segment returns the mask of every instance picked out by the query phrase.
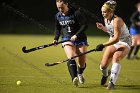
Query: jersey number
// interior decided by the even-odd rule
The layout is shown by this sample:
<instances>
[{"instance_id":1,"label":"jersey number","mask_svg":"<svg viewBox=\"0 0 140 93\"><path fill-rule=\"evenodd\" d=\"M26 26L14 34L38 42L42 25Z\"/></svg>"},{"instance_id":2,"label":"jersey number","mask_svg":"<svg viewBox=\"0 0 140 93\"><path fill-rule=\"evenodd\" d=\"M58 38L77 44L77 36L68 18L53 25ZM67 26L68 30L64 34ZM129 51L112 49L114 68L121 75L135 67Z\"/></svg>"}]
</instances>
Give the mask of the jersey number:
<instances>
[{"instance_id":1,"label":"jersey number","mask_svg":"<svg viewBox=\"0 0 140 93\"><path fill-rule=\"evenodd\" d=\"M69 25L68 28L68 32L71 32L71 29Z\"/></svg>"}]
</instances>

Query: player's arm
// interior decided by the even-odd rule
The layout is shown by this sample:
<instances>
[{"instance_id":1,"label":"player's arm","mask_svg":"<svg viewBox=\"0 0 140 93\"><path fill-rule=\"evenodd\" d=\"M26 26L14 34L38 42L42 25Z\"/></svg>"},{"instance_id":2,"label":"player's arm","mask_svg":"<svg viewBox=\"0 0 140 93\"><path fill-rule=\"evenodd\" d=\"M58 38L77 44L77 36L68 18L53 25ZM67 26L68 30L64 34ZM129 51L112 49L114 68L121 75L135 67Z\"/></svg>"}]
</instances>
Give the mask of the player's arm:
<instances>
[{"instance_id":1,"label":"player's arm","mask_svg":"<svg viewBox=\"0 0 140 93\"><path fill-rule=\"evenodd\" d=\"M87 20L85 16L78 10L75 12L76 19L81 26L79 30L77 31L76 35L77 37L87 29L88 25L87 24Z\"/></svg>"},{"instance_id":2,"label":"player's arm","mask_svg":"<svg viewBox=\"0 0 140 93\"><path fill-rule=\"evenodd\" d=\"M137 22L136 18L137 12L134 12L130 18L131 23L132 23L136 25Z\"/></svg>"},{"instance_id":3,"label":"player's arm","mask_svg":"<svg viewBox=\"0 0 140 93\"><path fill-rule=\"evenodd\" d=\"M136 12L134 12L130 18L130 20L134 27L134 24L136 26L140 26L140 23L138 19L136 18L140 15L139 14L136 10Z\"/></svg>"},{"instance_id":4,"label":"player's arm","mask_svg":"<svg viewBox=\"0 0 140 93\"><path fill-rule=\"evenodd\" d=\"M61 27L58 20L57 19L55 15L55 29L54 36L54 40L58 41L58 40L60 36Z\"/></svg>"},{"instance_id":5,"label":"player's arm","mask_svg":"<svg viewBox=\"0 0 140 93\"><path fill-rule=\"evenodd\" d=\"M121 32L121 26L123 25L120 25L124 23L123 22L121 18L117 17L114 19L113 28L114 26L114 35L111 40L110 40L107 42L103 43L104 46L108 46L113 44L119 41L119 39Z\"/></svg>"}]
</instances>

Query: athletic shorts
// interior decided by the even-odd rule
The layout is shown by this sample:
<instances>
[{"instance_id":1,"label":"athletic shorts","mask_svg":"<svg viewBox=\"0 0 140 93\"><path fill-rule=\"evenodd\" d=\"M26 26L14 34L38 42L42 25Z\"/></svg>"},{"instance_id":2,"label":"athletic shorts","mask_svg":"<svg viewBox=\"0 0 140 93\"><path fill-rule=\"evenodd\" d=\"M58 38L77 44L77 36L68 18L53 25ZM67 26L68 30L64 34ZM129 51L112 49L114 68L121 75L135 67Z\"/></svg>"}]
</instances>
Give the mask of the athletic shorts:
<instances>
[{"instance_id":1,"label":"athletic shorts","mask_svg":"<svg viewBox=\"0 0 140 93\"><path fill-rule=\"evenodd\" d=\"M128 47L130 50L130 45L128 45L128 43L120 41L116 43L113 45L116 49L121 45L124 45Z\"/></svg>"},{"instance_id":2,"label":"athletic shorts","mask_svg":"<svg viewBox=\"0 0 140 93\"><path fill-rule=\"evenodd\" d=\"M131 35L135 35L140 34L140 28L132 27L130 27L130 33Z\"/></svg>"},{"instance_id":3,"label":"athletic shorts","mask_svg":"<svg viewBox=\"0 0 140 93\"><path fill-rule=\"evenodd\" d=\"M112 45L117 49L120 45L124 45L127 46L130 50L131 44L132 46L132 41L131 36L126 36L128 37L122 38L121 37L120 41ZM113 37L110 37L110 41L112 38Z\"/></svg>"},{"instance_id":4,"label":"athletic shorts","mask_svg":"<svg viewBox=\"0 0 140 93\"><path fill-rule=\"evenodd\" d=\"M69 41L71 42L76 46L83 45L87 45L88 47L88 43L87 40L76 40L74 41ZM69 40L70 40L70 38L64 37L63 36L62 41Z\"/></svg>"}]
</instances>

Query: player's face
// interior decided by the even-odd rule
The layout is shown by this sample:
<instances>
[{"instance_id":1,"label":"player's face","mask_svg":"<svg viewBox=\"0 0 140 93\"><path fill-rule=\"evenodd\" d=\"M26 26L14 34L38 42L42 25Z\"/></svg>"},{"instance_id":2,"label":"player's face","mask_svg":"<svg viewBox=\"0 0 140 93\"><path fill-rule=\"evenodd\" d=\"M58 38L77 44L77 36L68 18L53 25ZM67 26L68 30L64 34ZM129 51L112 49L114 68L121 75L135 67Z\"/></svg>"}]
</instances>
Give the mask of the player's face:
<instances>
[{"instance_id":1,"label":"player's face","mask_svg":"<svg viewBox=\"0 0 140 93\"><path fill-rule=\"evenodd\" d=\"M140 4L137 6L137 9L140 13Z\"/></svg>"},{"instance_id":2,"label":"player's face","mask_svg":"<svg viewBox=\"0 0 140 93\"><path fill-rule=\"evenodd\" d=\"M64 13L67 6L63 1L60 0L56 2L56 5L58 9L60 12Z\"/></svg>"},{"instance_id":3,"label":"player's face","mask_svg":"<svg viewBox=\"0 0 140 93\"><path fill-rule=\"evenodd\" d=\"M102 7L102 9L101 7L102 15L104 18L108 18L108 20L111 14L111 11L105 7Z\"/></svg>"}]
</instances>

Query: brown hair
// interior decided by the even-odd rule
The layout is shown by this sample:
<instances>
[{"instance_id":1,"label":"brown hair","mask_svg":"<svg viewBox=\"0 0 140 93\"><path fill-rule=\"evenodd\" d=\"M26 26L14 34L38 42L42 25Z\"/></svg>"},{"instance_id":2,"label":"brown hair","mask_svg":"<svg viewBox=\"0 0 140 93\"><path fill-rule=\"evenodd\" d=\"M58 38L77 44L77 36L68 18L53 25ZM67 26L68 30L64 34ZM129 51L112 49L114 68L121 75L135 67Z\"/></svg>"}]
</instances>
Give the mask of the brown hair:
<instances>
[{"instance_id":1,"label":"brown hair","mask_svg":"<svg viewBox=\"0 0 140 93\"><path fill-rule=\"evenodd\" d=\"M68 0L56 0L56 2L63 1L65 4L68 3Z\"/></svg>"}]
</instances>

